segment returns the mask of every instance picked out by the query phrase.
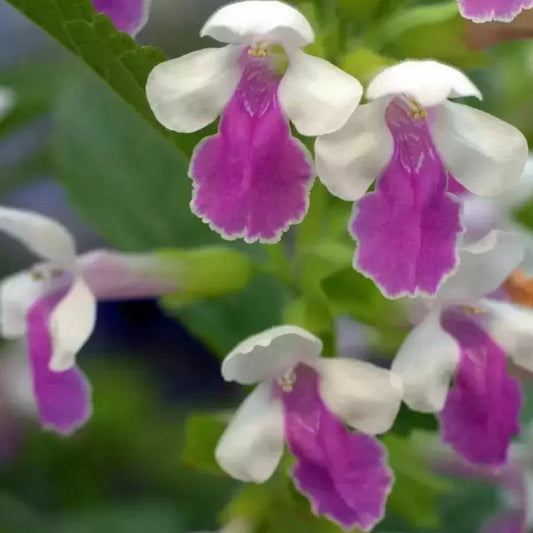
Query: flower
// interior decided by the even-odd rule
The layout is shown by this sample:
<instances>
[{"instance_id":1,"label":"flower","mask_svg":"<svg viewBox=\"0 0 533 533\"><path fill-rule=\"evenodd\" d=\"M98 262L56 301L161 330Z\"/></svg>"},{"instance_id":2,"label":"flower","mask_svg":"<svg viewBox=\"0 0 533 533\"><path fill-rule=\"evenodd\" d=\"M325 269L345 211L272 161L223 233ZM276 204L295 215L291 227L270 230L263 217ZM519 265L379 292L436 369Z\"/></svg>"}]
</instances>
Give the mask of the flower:
<instances>
[{"instance_id":1,"label":"flower","mask_svg":"<svg viewBox=\"0 0 533 533\"><path fill-rule=\"evenodd\" d=\"M76 355L88 339L95 327L96 313L96 301L153 298L165 295L181 304L242 289L250 277L250 261L239 252L218 247L208 247L191 250L161 250L153 253L137 254L123 254L99 249L76 257L74 239L65 228L55 221L39 214L23 210L0 207L0 229L23 243L47 262L7 278L0 284L0 330L3 336L11 339L26 336L34 388L41 424L58 432L68 434L85 422L90 415L90 387L85 377L75 365Z\"/></svg>"},{"instance_id":2,"label":"flower","mask_svg":"<svg viewBox=\"0 0 533 533\"><path fill-rule=\"evenodd\" d=\"M57 222L39 214L23 210L0 207L0 230L20 241L36 254L48 262L4 279L0 287L0 327L3 337L14 339L26 335L34 390L42 425L68 435L90 417L90 387L85 377L75 365L75 356L88 339L95 325L96 313L96 299L112 299L156 296L175 289L175 282L161 275L159 261L156 257L117 254L112 252L97 251L76 257L74 240L67 230Z\"/></svg>"},{"instance_id":3,"label":"flower","mask_svg":"<svg viewBox=\"0 0 533 533\"><path fill-rule=\"evenodd\" d=\"M110 18L117 30L127 33L133 36L137 34L144 26L147 22L150 8L151 0L92 0L95 10L104 14Z\"/></svg>"},{"instance_id":4,"label":"flower","mask_svg":"<svg viewBox=\"0 0 533 533\"><path fill-rule=\"evenodd\" d=\"M510 22L525 9L533 8L533 0L458 0L459 8L463 17L470 19L478 23L493 21Z\"/></svg>"},{"instance_id":5,"label":"flower","mask_svg":"<svg viewBox=\"0 0 533 533\"><path fill-rule=\"evenodd\" d=\"M400 381L389 371L362 361L347 359L321 359L322 344L319 339L299 327L286 325L273 328L245 340L226 357L222 365L222 374L225 380L246 384L260 383L245 400L226 429L217 446L215 453L219 465L233 477L242 481L262 483L272 475L282 456L284 439L297 460L292 472L297 488L308 496L316 515L324 515L346 528L355 526L370 530L383 516L386 499L392 484L392 475L386 466L385 452L381 445L372 435L385 432L390 428L397 414L403 393ZM359 431L351 434L337 417Z\"/></svg>"},{"instance_id":6,"label":"flower","mask_svg":"<svg viewBox=\"0 0 533 533\"><path fill-rule=\"evenodd\" d=\"M493 230L481 240L464 247L461 251L461 265L457 273L445 282L436 300L421 302L429 308L424 318L408 335L393 362L392 369L402 378L405 390L404 400L412 410L439 414L442 439L464 458L472 463L499 466L506 462L512 437L520 431L519 416L522 400L519 382L507 372L507 355L515 364L533 370L533 359L530 348L533 337L533 311L511 301L505 291L494 293L523 259L523 246L519 235Z\"/></svg>"},{"instance_id":7,"label":"flower","mask_svg":"<svg viewBox=\"0 0 533 533\"><path fill-rule=\"evenodd\" d=\"M483 198L470 194L461 195L463 207L463 220L466 230L464 241L476 241L494 229L500 229L519 234L525 247L525 258L520 267L529 275L533 275L533 238L530 231L515 221L515 212L533 198L533 156L529 156L523 175L515 186L505 194L492 198Z\"/></svg>"},{"instance_id":8,"label":"flower","mask_svg":"<svg viewBox=\"0 0 533 533\"><path fill-rule=\"evenodd\" d=\"M226 239L244 238L248 242L276 242L290 225L302 221L308 207L308 198L314 175L310 155L302 144L291 136L288 118L302 135L313 136L334 131L343 125L361 100L362 88L358 81L323 59L305 54L301 48L314 40L313 30L302 14L294 8L276 0L247 0L226 5L214 13L203 26L200 34L228 44L224 47L199 50L156 66L149 76L146 89L148 100L157 119L168 129L187 133L199 130L221 116L218 134L204 139L195 149L189 171L193 184L192 211Z\"/></svg>"},{"instance_id":9,"label":"flower","mask_svg":"<svg viewBox=\"0 0 533 533\"><path fill-rule=\"evenodd\" d=\"M358 243L353 267L374 280L384 294L390 298L424 296L434 296L443 282L458 266L457 247L463 232L460 201L456 193L464 188L479 196L494 196L511 187L522 173L527 157L527 141L516 128L479 110L448 101L449 97L472 96L480 97L479 91L466 76L452 67L428 60L406 61L386 69L370 83L367 93L370 103L358 107L347 123L337 132L319 137L315 147L317 170L320 178L332 193L346 200L357 201L350 224L350 231ZM366 190L378 175L375 191L365 195Z\"/></svg>"}]
</instances>

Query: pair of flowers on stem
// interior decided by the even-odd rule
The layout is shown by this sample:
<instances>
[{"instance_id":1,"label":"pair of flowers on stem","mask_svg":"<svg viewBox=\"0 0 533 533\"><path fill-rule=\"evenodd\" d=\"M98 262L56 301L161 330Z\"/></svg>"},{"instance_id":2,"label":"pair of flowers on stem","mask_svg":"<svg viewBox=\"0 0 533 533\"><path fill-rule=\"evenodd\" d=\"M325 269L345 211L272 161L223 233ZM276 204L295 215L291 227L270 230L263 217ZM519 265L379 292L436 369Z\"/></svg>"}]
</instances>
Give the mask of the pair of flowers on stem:
<instances>
[{"instance_id":1,"label":"pair of flowers on stem","mask_svg":"<svg viewBox=\"0 0 533 533\"><path fill-rule=\"evenodd\" d=\"M356 202L348 229L358 244L353 267L374 280L387 298L433 296L459 265L458 251L464 231L460 198L468 191L483 198L498 195L513 186L523 172L528 152L526 139L515 127L474 108L447 100L454 97L481 96L474 84L457 69L432 61L407 61L383 70L369 85L366 94L370 103L359 105L363 90L358 81L325 60L305 53L300 49L314 40L313 30L300 12L276 0L241 1L221 8L205 24L200 34L228 43L225 47L203 49L156 66L147 80L147 97L158 120L169 129L187 133L202 129L221 115L219 133L202 140L195 150L189 170L193 183L192 211L228 240L242 237L247 241L276 242L291 225L300 222L307 212L310 190L316 173L331 193L345 200ZM290 134L289 119L302 135L318 137L315 144L315 164L305 147ZM376 177L375 191L366 194Z\"/></svg>"}]
</instances>

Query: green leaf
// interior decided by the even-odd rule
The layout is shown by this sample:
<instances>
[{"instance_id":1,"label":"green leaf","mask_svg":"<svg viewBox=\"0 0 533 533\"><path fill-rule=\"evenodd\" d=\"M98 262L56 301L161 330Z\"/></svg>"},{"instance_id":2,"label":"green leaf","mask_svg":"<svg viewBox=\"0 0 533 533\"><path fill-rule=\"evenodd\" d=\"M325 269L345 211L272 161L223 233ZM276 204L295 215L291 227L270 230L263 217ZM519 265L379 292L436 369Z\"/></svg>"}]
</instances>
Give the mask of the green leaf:
<instances>
[{"instance_id":1,"label":"green leaf","mask_svg":"<svg viewBox=\"0 0 533 533\"><path fill-rule=\"evenodd\" d=\"M185 443L182 460L185 464L201 471L214 474L223 474L215 459L214 452L217 444L221 436L227 425L227 421L222 416L213 414L196 414L188 417L185 424Z\"/></svg>"},{"instance_id":2,"label":"green leaf","mask_svg":"<svg viewBox=\"0 0 533 533\"><path fill-rule=\"evenodd\" d=\"M440 496L453 490L453 484L449 481L442 478L432 473L424 462L423 457L413 440L389 433L382 439L389 452L389 464L395 475L395 483L388 501L388 510L402 517L411 524L419 528L437 528L440 524L438 509L438 504Z\"/></svg>"},{"instance_id":3,"label":"green leaf","mask_svg":"<svg viewBox=\"0 0 533 533\"><path fill-rule=\"evenodd\" d=\"M96 13L90 0L8 0L8 2L23 13L73 53L78 56L101 77L125 100L155 125L155 121L147 103L144 89L147 76L153 67L165 59L165 55L158 48L138 46L130 36L115 30L112 23L106 16Z\"/></svg>"},{"instance_id":4,"label":"green leaf","mask_svg":"<svg viewBox=\"0 0 533 533\"><path fill-rule=\"evenodd\" d=\"M531 200L526 203L518 208L513 214L517 222L522 225L528 230L533 231L533 200Z\"/></svg>"},{"instance_id":5,"label":"green leaf","mask_svg":"<svg viewBox=\"0 0 533 533\"><path fill-rule=\"evenodd\" d=\"M219 241L219 237L191 213L189 206L192 192L191 182L187 175L188 161L167 139L151 128L126 105L100 82L92 77L88 79L83 78L64 93L54 118L54 152L58 177L73 202L92 226L118 248L130 251L142 251L158 247L180 247Z\"/></svg>"},{"instance_id":6,"label":"green leaf","mask_svg":"<svg viewBox=\"0 0 533 533\"><path fill-rule=\"evenodd\" d=\"M465 40L466 22L458 13L455 0L428 5L416 6L412 8L398 11L396 15L385 20L377 35L372 35L370 42L375 45L380 46L380 50L387 55L401 59L406 57L415 58L434 58L464 68L484 66L490 63L490 57L485 51L476 51L469 48Z\"/></svg>"},{"instance_id":7,"label":"green leaf","mask_svg":"<svg viewBox=\"0 0 533 533\"><path fill-rule=\"evenodd\" d=\"M51 533L52 529L46 521L23 503L5 492L0 492L0 503L1 529L2 533L26 533L34 531L38 531L41 533Z\"/></svg>"},{"instance_id":8,"label":"green leaf","mask_svg":"<svg viewBox=\"0 0 533 533\"><path fill-rule=\"evenodd\" d=\"M50 112L66 83L72 76L72 64L66 61L58 63L39 63L17 64L9 66L3 66L0 72L0 86L4 86L12 90L15 96L14 106L7 116L0 121L0 139L16 131L40 117L45 113Z\"/></svg>"},{"instance_id":9,"label":"green leaf","mask_svg":"<svg viewBox=\"0 0 533 533\"><path fill-rule=\"evenodd\" d=\"M281 311L287 299L286 289L274 276L262 275L256 277L238 294L211 300L190 305L184 308L180 305L176 308L172 306L172 301L162 299L162 306L170 314L177 317L185 324L192 334L201 340L219 356L224 356L237 344L247 337L268 328L281 323Z\"/></svg>"},{"instance_id":10,"label":"green leaf","mask_svg":"<svg viewBox=\"0 0 533 533\"><path fill-rule=\"evenodd\" d=\"M171 503L152 502L143 500L134 504L109 507L101 507L63 517L54 529L55 533L145 533L149 531L156 533L173 533L186 530L178 508Z\"/></svg>"},{"instance_id":11,"label":"green leaf","mask_svg":"<svg viewBox=\"0 0 533 533\"><path fill-rule=\"evenodd\" d=\"M403 436L407 436L416 430L438 431L438 423L434 414L422 413L411 410L403 403L393 425L390 431L395 434Z\"/></svg>"}]
</instances>

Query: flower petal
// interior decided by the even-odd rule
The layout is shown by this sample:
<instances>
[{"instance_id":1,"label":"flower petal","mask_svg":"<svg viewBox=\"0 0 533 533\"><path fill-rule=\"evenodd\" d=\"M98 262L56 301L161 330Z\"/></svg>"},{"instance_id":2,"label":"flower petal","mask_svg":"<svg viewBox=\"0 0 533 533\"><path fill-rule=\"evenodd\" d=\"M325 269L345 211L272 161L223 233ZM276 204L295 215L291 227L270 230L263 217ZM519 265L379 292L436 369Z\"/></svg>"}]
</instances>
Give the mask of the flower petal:
<instances>
[{"instance_id":1,"label":"flower petal","mask_svg":"<svg viewBox=\"0 0 533 533\"><path fill-rule=\"evenodd\" d=\"M216 120L230 99L238 84L240 75L238 60L241 49L232 45L220 48L210 48L192 52L172 60L161 63L154 68L148 77L146 88L147 99L157 120L167 128L178 132L189 133L199 130Z\"/></svg>"},{"instance_id":2,"label":"flower petal","mask_svg":"<svg viewBox=\"0 0 533 533\"><path fill-rule=\"evenodd\" d=\"M200 36L209 36L221 42L227 43L252 45L259 41L270 43L277 43L290 48L295 47L302 47L314 41L314 33L307 19L295 8L282 2L274 0L247 0L228 4L219 9L210 17L201 30Z\"/></svg>"},{"instance_id":3,"label":"flower petal","mask_svg":"<svg viewBox=\"0 0 533 533\"><path fill-rule=\"evenodd\" d=\"M56 265L65 266L69 268L73 265L75 257L75 244L72 236L65 227L53 219L37 213L21 209L0 207L0 230L6 233L11 237L20 241L38 256L51 261Z\"/></svg>"},{"instance_id":4,"label":"flower petal","mask_svg":"<svg viewBox=\"0 0 533 533\"><path fill-rule=\"evenodd\" d=\"M377 181L375 191L363 197L355 207L350 229L358 244L354 260L354 268L374 280L384 294L389 298L407 296L435 295L441 284L454 270L458 264L457 243L463 231L460 218L460 204L458 199L447 191L448 175L434 147L429 133L427 120L413 118L400 99L396 99L387 108L387 123L394 139L394 155L386 169Z\"/></svg>"},{"instance_id":5,"label":"flower petal","mask_svg":"<svg viewBox=\"0 0 533 533\"><path fill-rule=\"evenodd\" d=\"M263 61L250 59L238 88L224 112L217 135L207 138L197 146L191 163L190 172L195 187L191 208L200 218L227 239L242 237L248 242L277 242L290 225L300 222L307 212L309 191L314 177L311 157L303 145L291 136L289 125L281 112L277 99L277 89L279 78L274 77Z\"/></svg>"},{"instance_id":6,"label":"flower petal","mask_svg":"<svg viewBox=\"0 0 533 533\"><path fill-rule=\"evenodd\" d=\"M524 307L503 301L487 300L482 301L482 308L488 311L488 329L492 337L507 353L514 363L532 372L533 372L533 352L531 348L533 345L533 310L529 308Z\"/></svg>"},{"instance_id":7,"label":"flower petal","mask_svg":"<svg viewBox=\"0 0 533 533\"><path fill-rule=\"evenodd\" d=\"M497 230L493 230L480 240L463 247L460 253L460 266L457 272L446 280L439 291L438 298L443 299L468 300L481 298L498 289L515 268L519 266L524 257L524 248L522 239L520 235Z\"/></svg>"},{"instance_id":8,"label":"flower petal","mask_svg":"<svg viewBox=\"0 0 533 533\"><path fill-rule=\"evenodd\" d=\"M498 466L506 462L512 437L520 432L519 418L522 401L520 386L517 380L507 375L506 364L506 355L503 351L480 326L473 317L468 316L454 309L449 309L442 314L442 327L457 340L461 352L460 361L454 385L449 392L445 406L440 416L443 441L450 445L467 460L474 463Z\"/></svg>"},{"instance_id":9,"label":"flower petal","mask_svg":"<svg viewBox=\"0 0 533 533\"><path fill-rule=\"evenodd\" d=\"M92 0L94 6L97 11L105 14L111 19L116 29L127 33L131 35L136 35L147 22L150 6L150 0Z\"/></svg>"},{"instance_id":10,"label":"flower petal","mask_svg":"<svg viewBox=\"0 0 533 533\"><path fill-rule=\"evenodd\" d=\"M216 459L221 468L234 478L248 482L262 483L270 477L276 468L282 456L284 443L283 432L283 417L281 401L274 395L271 381L258 385L255 389L244 401L232 419L221 438L215 450Z\"/></svg>"},{"instance_id":11,"label":"flower petal","mask_svg":"<svg viewBox=\"0 0 533 533\"><path fill-rule=\"evenodd\" d=\"M300 50L292 50L288 52L289 66L279 86L279 99L281 107L300 133L307 136L314 136L334 132L344 125L352 114L361 100L363 90L359 81L324 59L306 54Z\"/></svg>"},{"instance_id":12,"label":"flower petal","mask_svg":"<svg viewBox=\"0 0 533 533\"><path fill-rule=\"evenodd\" d=\"M364 194L372 183L383 171L393 156L394 150L393 138L385 120L385 113L388 102L380 101L359 106L354 112L343 127L332 133L318 137L315 144L316 168L320 179L332 194L346 200L359 200Z\"/></svg>"},{"instance_id":13,"label":"flower petal","mask_svg":"<svg viewBox=\"0 0 533 533\"><path fill-rule=\"evenodd\" d=\"M391 370L402 378L405 393L404 400L411 409L422 412L438 412L443 408L448 391L450 380L459 362L459 348L454 338L441 327L440 320L440 309L438 308L428 314L422 323L415 327L406 338L392 364Z\"/></svg>"},{"instance_id":14,"label":"flower petal","mask_svg":"<svg viewBox=\"0 0 533 533\"><path fill-rule=\"evenodd\" d=\"M445 104L434 109L436 114L431 127L433 140L446 166L456 180L473 193L480 196L495 196L511 188L521 178L528 156L527 140L517 128L501 120L475 108L451 102Z\"/></svg>"},{"instance_id":15,"label":"flower petal","mask_svg":"<svg viewBox=\"0 0 533 533\"><path fill-rule=\"evenodd\" d=\"M76 355L88 339L94 329L96 318L96 299L81 277L76 278L67 293L55 307L50 317L50 332L52 340L53 353L50 362L50 370L57 372L62 372L74 366Z\"/></svg>"},{"instance_id":16,"label":"flower petal","mask_svg":"<svg viewBox=\"0 0 533 533\"><path fill-rule=\"evenodd\" d=\"M166 269L162 259L156 254L151 253L141 254L133 254L121 253L105 250L95 250L78 257L78 265L82 276L97 300L118 300L152 298L160 296L177 289L176 283ZM176 272L176 278L180 274Z\"/></svg>"},{"instance_id":17,"label":"flower petal","mask_svg":"<svg viewBox=\"0 0 533 533\"><path fill-rule=\"evenodd\" d=\"M3 337L12 339L25 335L26 331L26 325L27 313L32 304L42 295L43 291L42 284L35 281L28 270L20 273L13 275L1 281L0 286L0 330Z\"/></svg>"},{"instance_id":18,"label":"flower petal","mask_svg":"<svg viewBox=\"0 0 533 533\"><path fill-rule=\"evenodd\" d=\"M522 10L533 7L533 0L458 0L461 13L463 17L470 19L478 23L493 21L508 22L512 21Z\"/></svg>"},{"instance_id":19,"label":"flower petal","mask_svg":"<svg viewBox=\"0 0 533 533\"><path fill-rule=\"evenodd\" d=\"M320 356L322 349L322 341L302 328L295 326L286 325L272 328L249 338L240 343L224 360L222 364L222 375L226 381L236 381L242 384L250 384L282 377L300 362L313 366Z\"/></svg>"},{"instance_id":20,"label":"flower petal","mask_svg":"<svg viewBox=\"0 0 533 533\"><path fill-rule=\"evenodd\" d=\"M28 343L29 357L33 380L33 386L41 423L45 427L50 428L62 434L69 434L84 424L91 415L91 388L86 378L77 367L63 372L53 372L49 369L52 353L52 342L49 327L49 323L51 315L64 298L63 293L56 293L40 299L31 308L28 314Z\"/></svg>"},{"instance_id":21,"label":"flower petal","mask_svg":"<svg viewBox=\"0 0 533 533\"><path fill-rule=\"evenodd\" d=\"M311 368L300 365L296 372L296 380L291 391L282 393L284 408L286 438L297 462L292 472L296 487L309 498L315 514L325 516L347 529L355 526L368 531L383 518L386 500L392 486L392 475L386 464L386 452L377 440L367 435L348 432L326 407L320 397L318 389L318 375Z\"/></svg>"},{"instance_id":22,"label":"flower petal","mask_svg":"<svg viewBox=\"0 0 533 533\"><path fill-rule=\"evenodd\" d=\"M387 68L377 75L368 86L366 95L370 101L388 96L404 95L415 100L419 104L424 107L430 107L441 103L450 98L472 96L482 99L481 94L475 85L460 71L448 65L432 60L408 60Z\"/></svg>"},{"instance_id":23,"label":"flower petal","mask_svg":"<svg viewBox=\"0 0 533 533\"><path fill-rule=\"evenodd\" d=\"M389 371L366 362L357 360L336 358L321 360L317 368L320 374L320 396L327 407L343 421L359 431L370 434L377 434L387 432L394 422L403 398L403 388L400 378Z\"/></svg>"}]
</instances>

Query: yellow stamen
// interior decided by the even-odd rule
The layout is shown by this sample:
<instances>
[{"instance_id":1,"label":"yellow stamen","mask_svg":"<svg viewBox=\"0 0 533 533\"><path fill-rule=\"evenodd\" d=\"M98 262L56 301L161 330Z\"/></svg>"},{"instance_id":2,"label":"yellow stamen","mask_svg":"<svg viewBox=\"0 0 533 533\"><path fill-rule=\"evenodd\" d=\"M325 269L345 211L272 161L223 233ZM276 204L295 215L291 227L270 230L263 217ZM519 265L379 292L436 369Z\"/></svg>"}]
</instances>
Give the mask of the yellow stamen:
<instances>
[{"instance_id":1,"label":"yellow stamen","mask_svg":"<svg viewBox=\"0 0 533 533\"><path fill-rule=\"evenodd\" d=\"M278 382L283 392L291 392L293 388L294 384L296 380L296 374L292 368L287 370L283 376L279 380L278 378Z\"/></svg>"},{"instance_id":2,"label":"yellow stamen","mask_svg":"<svg viewBox=\"0 0 533 533\"><path fill-rule=\"evenodd\" d=\"M428 114L424 107L419 104L414 98L409 98L408 103L410 110L410 114L409 112L410 117L416 120L421 120L427 118Z\"/></svg>"},{"instance_id":3,"label":"yellow stamen","mask_svg":"<svg viewBox=\"0 0 533 533\"><path fill-rule=\"evenodd\" d=\"M253 46L248 49L248 53L251 57L260 58L264 58L268 56L269 56L270 52L268 45L264 42L258 42L253 45Z\"/></svg>"}]
</instances>

